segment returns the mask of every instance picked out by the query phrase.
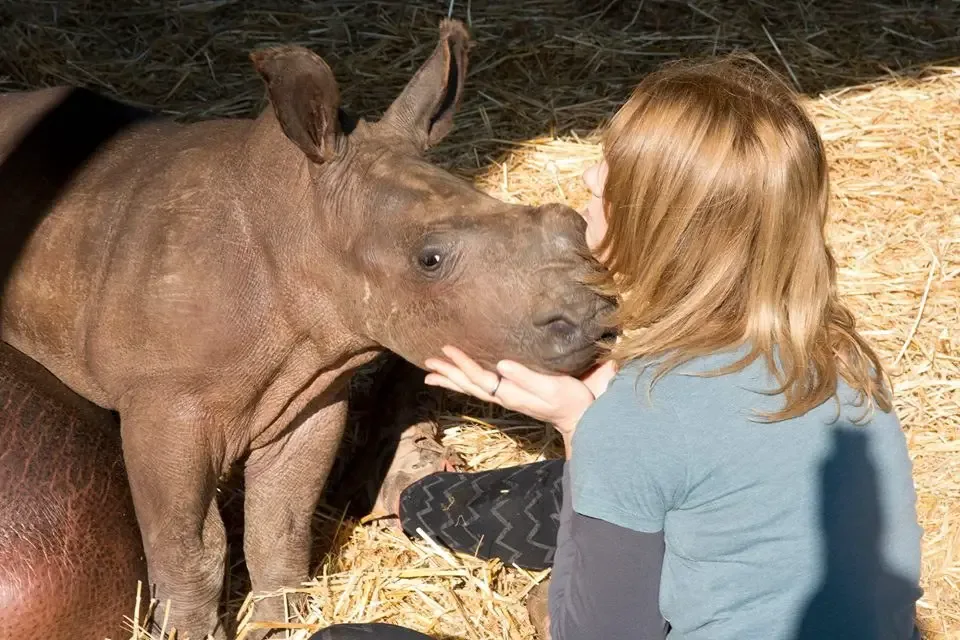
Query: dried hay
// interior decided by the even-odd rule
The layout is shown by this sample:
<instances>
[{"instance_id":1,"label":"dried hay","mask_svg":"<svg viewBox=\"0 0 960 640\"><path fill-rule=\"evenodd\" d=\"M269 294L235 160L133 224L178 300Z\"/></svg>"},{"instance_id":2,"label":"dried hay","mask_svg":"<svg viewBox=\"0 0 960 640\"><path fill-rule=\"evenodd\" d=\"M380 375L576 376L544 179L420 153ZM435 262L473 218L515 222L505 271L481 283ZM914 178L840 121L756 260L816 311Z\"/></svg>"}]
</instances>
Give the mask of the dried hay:
<instances>
[{"instance_id":1,"label":"dried hay","mask_svg":"<svg viewBox=\"0 0 960 640\"><path fill-rule=\"evenodd\" d=\"M646 0L636 3L605 0L374 0L129 0L125 2L102 0L8 0L0 4L0 90L78 82L185 120L252 115L265 103L262 83L252 72L247 55L252 48L287 43L311 46L329 62L340 81L345 108L360 115L380 113L435 46L437 21L450 13L467 22L476 45L472 50L465 100L454 131L436 155L438 160L463 172L482 173L511 143L544 135L587 134L617 108L635 82L656 63L682 56L725 52L746 47L786 74L807 94L858 84L896 71L910 73L930 63L960 58L960 5L949 0L916 7L897 2L871 2L867 10L858 0L838 0L828 3L768 3L757 0Z\"/></svg>"},{"instance_id":2,"label":"dried hay","mask_svg":"<svg viewBox=\"0 0 960 640\"><path fill-rule=\"evenodd\" d=\"M554 0L502 3L458 2L453 15L470 20L475 46L459 127L435 154L439 162L475 179L483 189L506 200L533 203L558 200L578 207L587 199L578 174L600 154L589 132L614 111L643 72L666 58L744 48L758 53L814 97L809 103L830 149L834 207L830 238L840 263L840 287L895 377L897 408L909 440L924 530L923 598L918 611L926 639L960 638L960 310L960 65L919 69L960 54L960 4L946 2L918 7L837 0L823 5L724 1L622 3ZM434 46L436 21L447 13L448 2L258 1L215 0L173 3L149 0L115 3L87 0L80 2L9 2L0 7L0 91L66 82L93 85L132 102L159 108L181 119L250 115L262 106L263 92L246 59L251 47L298 41L324 54L341 80L346 106L357 113L380 113ZM452 554L428 541L413 541L375 524L361 526L328 509L317 515L317 529L334 549L317 567L317 578L300 589L310 595L310 612L287 625L298 640L320 627L340 621L391 621L446 638L531 638L522 598L544 575ZM522 418L451 398L441 419L446 439L474 469L494 468L559 454L551 432ZM241 577L230 583L231 613L249 613L251 599Z\"/></svg>"}]
</instances>

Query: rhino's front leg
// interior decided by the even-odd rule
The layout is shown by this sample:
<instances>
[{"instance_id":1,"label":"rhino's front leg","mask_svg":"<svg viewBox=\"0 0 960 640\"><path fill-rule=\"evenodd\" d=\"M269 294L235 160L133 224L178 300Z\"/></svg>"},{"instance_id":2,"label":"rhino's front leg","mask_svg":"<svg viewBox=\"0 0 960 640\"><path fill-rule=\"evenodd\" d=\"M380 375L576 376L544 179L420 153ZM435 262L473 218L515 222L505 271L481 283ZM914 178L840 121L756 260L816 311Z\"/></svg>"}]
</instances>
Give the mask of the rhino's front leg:
<instances>
[{"instance_id":1,"label":"rhino's front leg","mask_svg":"<svg viewBox=\"0 0 960 640\"><path fill-rule=\"evenodd\" d=\"M123 449L134 505L143 540L150 582L156 586L159 603L154 619L158 621L164 618L166 603L170 601L168 629L177 628L177 638L204 639L208 634L218 639L226 636L218 616L226 554L225 530L215 501L218 453L211 450L211 424L205 424L201 407L174 390L154 389L128 402L120 409Z\"/></svg>"},{"instance_id":2,"label":"rhino's front leg","mask_svg":"<svg viewBox=\"0 0 960 640\"><path fill-rule=\"evenodd\" d=\"M312 519L341 442L347 418L347 396L345 390L333 398L324 400L320 406L309 406L282 438L251 453L245 467L244 538L244 552L254 592L274 591L282 587L295 587L308 578L312 542L311 527ZM273 597L257 602L254 614L255 621L284 622L284 603L281 597ZM287 598L292 608L302 604L303 597ZM273 635L259 631L247 637L258 638Z\"/></svg>"}]
</instances>

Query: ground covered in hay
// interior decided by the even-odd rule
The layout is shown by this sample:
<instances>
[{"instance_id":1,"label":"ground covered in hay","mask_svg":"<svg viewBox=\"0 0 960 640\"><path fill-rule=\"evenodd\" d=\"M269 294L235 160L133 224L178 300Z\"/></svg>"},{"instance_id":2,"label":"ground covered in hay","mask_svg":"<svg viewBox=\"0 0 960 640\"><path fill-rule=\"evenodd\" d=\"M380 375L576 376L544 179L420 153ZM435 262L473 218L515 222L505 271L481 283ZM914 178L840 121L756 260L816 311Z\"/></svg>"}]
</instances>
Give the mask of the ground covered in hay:
<instances>
[{"instance_id":1,"label":"ground covered in hay","mask_svg":"<svg viewBox=\"0 0 960 640\"><path fill-rule=\"evenodd\" d=\"M862 3L848 1L793 3L723 0L633 2L552 0L513 2L455 2L452 15L468 21L475 40L465 100L455 131L435 154L437 161L474 180L487 191L506 200L533 203L557 200L579 207L587 198L578 175L599 153L590 132L615 110L641 75L658 63L678 56L720 53L740 47L756 52L805 92L829 148L834 194L830 239L840 262L840 287L894 376L897 406L913 456L924 542L923 595L918 613L926 639L960 638L960 180L960 4ZM263 90L247 61L250 48L284 42L307 44L326 57L341 80L346 108L365 116L380 113L434 46L437 21L450 10L449 1L240 0L5 2L0 6L0 91L68 82L87 85L183 119L250 116L263 106ZM381 620L399 623L442 637L479 639L531 637L522 598L544 576L451 554L426 540L412 541L376 524L363 525L327 508L317 515L318 529L332 551L317 562L316 579L302 588L311 595L308 616L292 618L288 626L297 640L332 622ZM558 454L557 443L546 429L519 418L451 398L439 417L446 442L460 452L470 469L487 469ZM248 598L241 568L231 573L228 615L242 620L257 598Z\"/></svg>"}]
</instances>

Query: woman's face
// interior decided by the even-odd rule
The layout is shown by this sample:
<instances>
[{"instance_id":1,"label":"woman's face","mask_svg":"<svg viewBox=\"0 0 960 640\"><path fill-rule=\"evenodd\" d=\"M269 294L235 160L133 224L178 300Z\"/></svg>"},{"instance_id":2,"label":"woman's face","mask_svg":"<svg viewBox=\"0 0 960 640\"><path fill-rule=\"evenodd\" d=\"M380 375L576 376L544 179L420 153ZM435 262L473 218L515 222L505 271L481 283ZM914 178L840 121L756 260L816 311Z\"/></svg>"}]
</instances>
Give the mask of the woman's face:
<instances>
[{"instance_id":1,"label":"woman's face","mask_svg":"<svg viewBox=\"0 0 960 640\"><path fill-rule=\"evenodd\" d=\"M590 200L581 214L587 222L586 237L587 246L595 252L606 234L607 226L602 197L604 184L607 174L607 166L604 160L586 169L583 175L584 182L592 194ZM603 256L596 256L599 260L603 260Z\"/></svg>"}]
</instances>

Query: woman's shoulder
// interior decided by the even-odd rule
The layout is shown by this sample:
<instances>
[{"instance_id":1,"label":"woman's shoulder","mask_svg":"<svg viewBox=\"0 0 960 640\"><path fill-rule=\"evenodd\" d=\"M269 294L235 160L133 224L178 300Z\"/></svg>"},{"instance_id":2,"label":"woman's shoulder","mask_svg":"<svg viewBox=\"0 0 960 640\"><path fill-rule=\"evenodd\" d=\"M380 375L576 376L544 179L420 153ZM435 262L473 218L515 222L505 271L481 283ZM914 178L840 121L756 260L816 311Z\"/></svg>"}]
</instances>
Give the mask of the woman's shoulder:
<instances>
[{"instance_id":1,"label":"woman's shoulder","mask_svg":"<svg viewBox=\"0 0 960 640\"><path fill-rule=\"evenodd\" d=\"M782 409L786 398L779 381L766 357L760 356L747 361L745 365L735 367L751 352L748 347L742 346L692 358L664 371L658 371L663 359L639 359L629 362L620 369L608 387L609 397L605 401L623 415L631 412L639 418L652 412L659 414L661 421L673 421L683 425L685 433L702 430L710 434L728 431L740 424L755 423L763 414L774 413ZM839 375L835 396L802 414L785 420L791 428L806 424L812 428L828 424L863 424L865 420L878 429L899 430L899 421L894 411L884 413L852 389ZM709 444L710 436L703 441Z\"/></svg>"},{"instance_id":2,"label":"woman's shoulder","mask_svg":"<svg viewBox=\"0 0 960 640\"><path fill-rule=\"evenodd\" d=\"M675 366L661 371L665 358L638 358L625 363L618 371L608 388L611 401L654 410L687 412L694 408L710 408L719 404L727 404L732 398L751 392L767 393L777 384L766 370L762 359L757 359L737 370L721 373L725 368L735 364L749 352L742 347L692 357Z\"/></svg>"},{"instance_id":3,"label":"woman's shoulder","mask_svg":"<svg viewBox=\"0 0 960 640\"><path fill-rule=\"evenodd\" d=\"M586 411L578 424L575 434L575 447L582 451L587 450L614 463L622 458L628 466L643 452L655 452L659 455L665 455L668 449L680 447L685 437L680 409L685 393L684 385L675 380L676 374L672 372L661 378L652 388L650 384L652 373L646 363L635 361L622 366L611 380L606 389Z\"/></svg>"}]
</instances>

